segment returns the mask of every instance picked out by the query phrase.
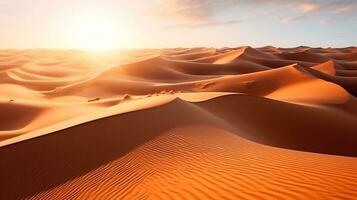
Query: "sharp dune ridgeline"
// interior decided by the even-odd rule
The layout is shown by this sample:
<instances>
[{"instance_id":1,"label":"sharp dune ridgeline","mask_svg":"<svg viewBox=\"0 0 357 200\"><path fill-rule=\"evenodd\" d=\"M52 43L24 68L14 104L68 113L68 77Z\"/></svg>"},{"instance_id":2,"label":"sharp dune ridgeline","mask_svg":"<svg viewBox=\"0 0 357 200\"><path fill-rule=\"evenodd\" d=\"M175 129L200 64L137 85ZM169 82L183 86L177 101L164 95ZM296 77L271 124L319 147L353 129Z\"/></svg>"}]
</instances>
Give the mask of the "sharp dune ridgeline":
<instances>
[{"instance_id":1,"label":"sharp dune ridgeline","mask_svg":"<svg viewBox=\"0 0 357 200\"><path fill-rule=\"evenodd\" d=\"M294 48L280 48L267 46L259 48L245 47L214 49L216 48L192 48L125 50L102 52L91 52L75 50L0 50L0 199L357 199L357 48L313 48L302 46Z\"/></svg>"}]
</instances>

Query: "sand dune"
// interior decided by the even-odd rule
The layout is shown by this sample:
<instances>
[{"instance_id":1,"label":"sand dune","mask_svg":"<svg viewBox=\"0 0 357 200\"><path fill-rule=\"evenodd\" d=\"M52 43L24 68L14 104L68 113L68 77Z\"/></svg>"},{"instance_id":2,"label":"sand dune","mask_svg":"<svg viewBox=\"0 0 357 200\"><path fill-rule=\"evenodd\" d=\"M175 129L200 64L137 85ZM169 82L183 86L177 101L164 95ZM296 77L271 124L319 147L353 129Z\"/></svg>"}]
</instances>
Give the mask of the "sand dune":
<instances>
[{"instance_id":1,"label":"sand dune","mask_svg":"<svg viewBox=\"0 0 357 200\"><path fill-rule=\"evenodd\" d=\"M357 49L352 47L335 49L312 48L303 46L294 48L279 48L268 46L260 48L245 47L217 49L211 48L186 48L154 50L128 50L97 53L72 50L4 50L0 52L0 199L355 199L357 195L357 78Z\"/></svg>"}]
</instances>

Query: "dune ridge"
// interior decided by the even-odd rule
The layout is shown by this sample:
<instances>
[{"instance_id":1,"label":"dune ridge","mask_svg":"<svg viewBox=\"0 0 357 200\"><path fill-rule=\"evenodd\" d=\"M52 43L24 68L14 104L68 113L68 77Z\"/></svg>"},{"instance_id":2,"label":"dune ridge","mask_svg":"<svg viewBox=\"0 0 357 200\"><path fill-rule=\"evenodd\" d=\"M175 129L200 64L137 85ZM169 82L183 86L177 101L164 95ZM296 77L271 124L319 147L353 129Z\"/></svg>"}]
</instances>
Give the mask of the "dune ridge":
<instances>
[{"instance_id":1,"label":"dune ridge","mask_svg":"<svg viewBox=\"0 0 357 200\"><path fill-rule=\"evenodd\" d=\"M259 48L245 47L214 49L216 48L192 48L127 50L97 53L73 50L1 50L0 55L0 187L0 199L263 199L354 199L357 195L357 133L357 100L357 48L312 48L308 47L282 48L268 46Z\"/></svg>"}]
</instances>

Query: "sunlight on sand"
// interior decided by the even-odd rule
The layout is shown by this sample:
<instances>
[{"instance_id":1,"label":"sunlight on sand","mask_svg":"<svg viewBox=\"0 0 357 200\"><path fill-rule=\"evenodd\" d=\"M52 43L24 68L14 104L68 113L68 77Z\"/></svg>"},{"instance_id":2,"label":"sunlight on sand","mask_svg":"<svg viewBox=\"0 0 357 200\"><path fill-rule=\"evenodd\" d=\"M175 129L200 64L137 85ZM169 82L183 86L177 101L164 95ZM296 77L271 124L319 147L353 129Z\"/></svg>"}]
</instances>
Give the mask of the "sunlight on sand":
<instances>
[{"instance_id":1,"label":"sunlight on sand","mask_svg":"<svg viewBox=\"0 0 357 200\"><path fill-rule=\"evenodd\" d=\"M303 47L289 48L264 47L260 48L238 47L234 48L202 48L152 49L93 52L74 50L1 50L0 56L0 199L354 199L357 195L357 108L357 48L329 49ZM100 39L111 39L103 33L98 39L96 34L83 37L82 42L91 42L87 48L100 49L111 45ZM91 30L108 31L115 29L111 24L102 23L100 19L92 19L98 21L88 26L78 27L78 31L84 34Z\"/></svg>"}]
</instances>

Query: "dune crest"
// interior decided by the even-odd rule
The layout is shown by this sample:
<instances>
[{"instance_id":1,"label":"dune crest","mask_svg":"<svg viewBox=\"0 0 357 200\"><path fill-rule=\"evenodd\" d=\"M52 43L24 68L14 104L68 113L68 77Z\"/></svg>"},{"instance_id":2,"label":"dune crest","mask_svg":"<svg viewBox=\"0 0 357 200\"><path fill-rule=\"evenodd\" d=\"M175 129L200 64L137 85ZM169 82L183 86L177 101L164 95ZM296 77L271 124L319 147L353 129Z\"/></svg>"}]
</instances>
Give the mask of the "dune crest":
<instances>
[{"instance_id":1,"label":"dune crest","mask_svg":"<svg viewBox=\"0 0 357 200\"><path fill-rule=\"evenodd\" d=\"M0 51L0 199L235 199L354 199L357 195L357 99L357 48L326 49L305 47L281 48L267 46L259 48L245 47L214 49L216 48L191 48L127 50L98 53L73 50L46 50Z\"/></svg>"}]
</instances>

